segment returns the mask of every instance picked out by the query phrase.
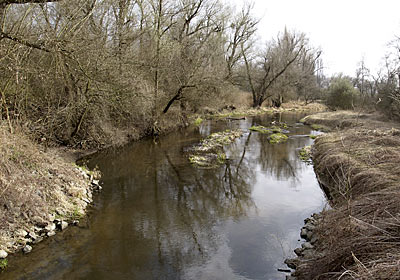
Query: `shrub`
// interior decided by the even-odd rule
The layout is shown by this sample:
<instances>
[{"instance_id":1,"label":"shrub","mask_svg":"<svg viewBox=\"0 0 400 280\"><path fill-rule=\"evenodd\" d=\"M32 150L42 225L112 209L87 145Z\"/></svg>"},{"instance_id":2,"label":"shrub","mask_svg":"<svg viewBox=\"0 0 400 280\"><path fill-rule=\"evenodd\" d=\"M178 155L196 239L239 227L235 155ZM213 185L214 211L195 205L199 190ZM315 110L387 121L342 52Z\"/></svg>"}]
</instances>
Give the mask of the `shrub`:
<instances>
[{"instance_id":1,"label":"shrub","mask_svg":"<svg viewBox=\"0 0 400 280\"><path fill-rule=\"evenodd\" d=\"M351 82L348 78L344 78L340 76L333 79L328 89L327 94L327 105L335 109L353 109L355 105L358 96L358 92L353 86Z\"/></svg>"}]
</instances>

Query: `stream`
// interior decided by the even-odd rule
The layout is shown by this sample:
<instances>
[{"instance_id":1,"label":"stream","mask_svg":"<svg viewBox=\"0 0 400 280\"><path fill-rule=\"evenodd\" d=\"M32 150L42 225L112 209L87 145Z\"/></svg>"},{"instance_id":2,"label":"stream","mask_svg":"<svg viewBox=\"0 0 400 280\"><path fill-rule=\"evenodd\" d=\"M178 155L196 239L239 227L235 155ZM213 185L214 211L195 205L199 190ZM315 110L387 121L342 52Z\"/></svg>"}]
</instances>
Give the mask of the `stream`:
<instances>
[{"instance_id":1,"label":"stream","mask_svg":"<svg viewBox=\"0 0 400 280\"><path fill-rule=\"evenodd\" d=\"M299 148L313 143L307 135L318 133L297 122L303 115L292 113L251 117L238 121L215 120L203 122L200 127L192 127L161 137L157 140L145 139L116 150L102 152L92 156L88 162L89 167L98 166L102 174L103 191L95 197L89 216L76 227L72 226L35 246L29 255L20 253L10 257L8 269L0 275L0 279L115 279L285 279L287 273L279 272L280 268L287 269L283 262L285 258L294 257L293 249L301 245L299 233L305 219L315 212L321 211L326 204L326 200L319 186L312 166L300 161L297 155ZM228 161L217 169L199 169L189 163L186 151L210 133L239 128L246 132L232 144L225 147ZM247 130L252 124L269 126L272 119L288 122L289 140L282 144L268 144L267 135Z\"/></svg>"}]
</instances>

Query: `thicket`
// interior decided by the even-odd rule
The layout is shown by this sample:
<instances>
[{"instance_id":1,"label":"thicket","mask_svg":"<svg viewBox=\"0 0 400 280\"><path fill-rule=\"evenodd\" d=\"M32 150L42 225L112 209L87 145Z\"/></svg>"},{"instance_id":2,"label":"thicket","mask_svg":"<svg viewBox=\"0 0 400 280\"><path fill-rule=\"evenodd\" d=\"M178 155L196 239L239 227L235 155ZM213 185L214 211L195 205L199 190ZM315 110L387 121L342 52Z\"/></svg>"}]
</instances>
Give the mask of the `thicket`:
<instances>
[{"instance_id":1,"label":"thicket","mask_svg":"<svg viewBox=\"0 0 400 280\"><path fill-rule=\"evenodd\" d=\"M289 87L299 93L297 98L310 87L317 87L315 75L320 52L310 47L305 35L286 31L257 52L255 37L258 20L252 16L252 5L246 5L238 11L219 0L73 0L69 1L31 0L2 0L0 4L0 113L1 119L8 121L10 131L16 123L23 126L37 139L43 142L86 147L100 146L115 141L119 138L134 137L143 134L156 134L177 124L185 124L187 113L199 111L206 106L222 107L231 101L229 94L237 87L253 92L253 107L261 106L266 99L279 106Z\"/></svg>"},{"instance_id":2,"label":"thicket","mask_svg":"<svg viewBox=\"0 0 400 280\"><path fill-rule=\"evenodd\" d=\"M326 92L327 96L326 104L330 107L336 109L354 109L358 102L359 93L354 87L350 79L345 77L339 76L338 77L334 77L331 81L329 86Z\"/></svg>"},{"instance_id":3,"label":"thicket","mask_svg":"<svg viewBox=\"0 0 400 280\"><path fill-rule=\"evenodd\" d=\"M384 63L384 67L374 74L366 67L364 60L359 63L359 67L357 68L355 77L348 77L340 76L331 78L328 82L329 86L325 92L325 97L328 105L343 109L360 108L379 111L391 119L400 121L400 39L398 38L391 42L389 50L385 57Z\"/></svg>"}]
</instances>

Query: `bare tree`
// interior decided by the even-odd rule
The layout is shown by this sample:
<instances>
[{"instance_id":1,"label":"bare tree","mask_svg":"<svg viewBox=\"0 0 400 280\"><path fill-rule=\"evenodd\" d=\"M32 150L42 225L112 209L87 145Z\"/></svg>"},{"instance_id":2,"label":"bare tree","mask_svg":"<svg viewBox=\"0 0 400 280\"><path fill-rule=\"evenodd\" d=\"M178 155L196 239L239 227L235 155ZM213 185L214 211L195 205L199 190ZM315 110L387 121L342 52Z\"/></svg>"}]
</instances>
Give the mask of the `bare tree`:
<instances>
[{"instance_id":1,"label":"bare tree","mask_svg":"<svg viewBox=\"0 0 400 280\"><path fill-rule=\"evenodd\" d=\"M228 27L229 33L229 38L227 43L226 54L227 73L226 80L232 80L235 66L242 60L244 55L248 53L252 45L252 38L255 34L259 20L255 18L251 15L252 10L255 6L252 4L245 4L242 8L240 12L233 17L232 21Z\"/></svg>"},{"instance_id":2,"label":"bare tree","mask_svg":"<svg viewBox=\"0 0 400 280\"><path fill-rule=\"evenodd\" d=\"M248 83L249 83L253 99L253 107L260 107L264 101L272 96L272 94L269 90L274 84L300 56L305 46L305 36L302 34L291 33L285 30L282 36L278 36L277 40L269 43L263 53L252 61L249 60L245 52L245 48L242 46L242 52L246 69Z\"/></svg>"}]
</instances>

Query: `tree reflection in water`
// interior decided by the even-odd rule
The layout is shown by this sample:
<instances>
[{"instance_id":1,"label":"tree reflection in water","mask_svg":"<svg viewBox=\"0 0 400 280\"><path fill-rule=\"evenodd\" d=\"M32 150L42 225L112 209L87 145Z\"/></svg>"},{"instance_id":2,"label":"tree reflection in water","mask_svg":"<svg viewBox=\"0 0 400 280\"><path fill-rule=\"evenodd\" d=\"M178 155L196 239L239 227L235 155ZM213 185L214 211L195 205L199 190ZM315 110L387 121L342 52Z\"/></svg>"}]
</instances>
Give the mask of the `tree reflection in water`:
<instances>
[{"instance_id":1,"label":"tree reflection in water","mask_svg":"<svg viewBox=\"0 0 400 280\"><path fill-rule=\"evenodd\" d=\"M292 209L274 208L279 200L283 200L282 193L288 197L288 203L292 203L293 197L298 198L298 194L286 193L285 185L276 182L284 181L296 186L302 176L305 165L296 159L295 148L307 144L308 138L289 139L286 144L270 145L265 135L247 132L233 144L225 148L228 159L224 165L216 169L199 169L191 166L184 152L186 148L197 143L202 138L216 130L241 128L245 129L256 124L268 125L269 120L261 118L250 118L245 121L230 123L205 123L200 130L186 130L163 137L155 144L152 139L141 141L119 150L98 154L90 162L91 166L98 165L103 174L103 192L96 198L95 215L89 220L88 227L78 230L71 229L53 239L46 250L33 250L31 257L40 261L36 263L20 261L18 267L24 267L24 277L31 279L132 279L176 279L187 278L191 279L242 278L242 272L255 278L265 275L276 275L277 250L280 242L287 244L297 239L298 231L296 221L302 219L292 214L299 211L296 207ZM291 225L293 229L288 233L288 227L280 224L280 220L271 221L270 217L283 216L282 221ZM18 278L12 276L22 273L12 267L4 277L8 279ZM208 274L198 274L215 262ZM272 237L265 241L266 236L278 236L283 239L276 241Z\"/></svg>"}]
</instances>

